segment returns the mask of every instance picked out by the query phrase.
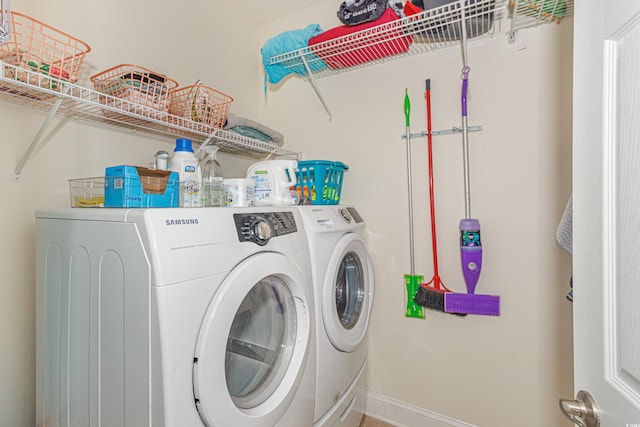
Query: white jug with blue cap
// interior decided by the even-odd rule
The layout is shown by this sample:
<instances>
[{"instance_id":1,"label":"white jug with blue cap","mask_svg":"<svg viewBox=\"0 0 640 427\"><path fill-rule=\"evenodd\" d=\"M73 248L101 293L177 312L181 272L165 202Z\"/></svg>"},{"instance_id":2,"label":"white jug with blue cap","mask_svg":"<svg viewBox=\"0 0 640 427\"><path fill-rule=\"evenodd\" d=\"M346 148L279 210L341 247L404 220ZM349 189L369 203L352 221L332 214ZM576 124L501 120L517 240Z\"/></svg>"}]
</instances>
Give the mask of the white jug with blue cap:
<instances>
[{"instance_id":1,"label":"white jug with blue cap","mask_svg":"<svg viewBox=\"0 0 640 427\"><path fill-rule=\"evenodd\" d=\"M247 178L255 180L255 206L292 206L298 204L298 196L296 192L292 190L297 181L296 176L296 169L298 165L297 160L277 160L268 160L255 163L250 166L247 172Z\"/></svg>"},{"instance_id":2,"label":"white jug with blue cap","mask_svg":"<svg viewBox=\"0 0 640 427\"><path fill-rule=\"evenodd\" d=\"M198 159L195 156L193 149L191 139L180 138L176 140L176 146L173 153L169 159L169 170L177 173L179 177L179 207L201 207L201 196L199 188L201 179Z\"/></svg>"}]
</instances>

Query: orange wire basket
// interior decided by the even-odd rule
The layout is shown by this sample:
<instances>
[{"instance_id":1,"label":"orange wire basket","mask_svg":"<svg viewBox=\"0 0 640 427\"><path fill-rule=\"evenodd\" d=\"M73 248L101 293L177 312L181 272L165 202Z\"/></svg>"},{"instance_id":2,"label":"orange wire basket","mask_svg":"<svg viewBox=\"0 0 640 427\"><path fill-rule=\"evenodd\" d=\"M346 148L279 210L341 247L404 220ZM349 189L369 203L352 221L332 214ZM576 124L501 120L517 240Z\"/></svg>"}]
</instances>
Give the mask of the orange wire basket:
<instances>
[{"instance_id":1,"label":"orange wire basket","mask_svg":"<svg viewBox=\"0 0 640 427\"><path fill-rule=\"evenodd\" d=\"M51 89L59 89L58 82L49 78L75 83L78 79L79 72L86 55L91 49L86 43L38 20L17 12L11 11L10 23L12 36L6 43L0 45L0 60L8 64L31 71L31 73L23 72L10 67L5 67L9 77L32 84Z\"/></svg>"},{"instance_id":2,"label":"orange wire basket","mask_svg":"<svg viewBox=\"0 0 640 427\"><path fill-rule=\"evenodd\" d=\"M184 118L196 123L211 127L222 128L225 124L231 102L234 101L232 97L205 85L200 84L196 84L171 91L171 100L169 110L170 114Z\"/></svg>"},{"instance_id":3,"label":"orange wire basket","mask_svg":"<svg viewBox=\"0 0 640 427\"><path fill-rule=\"evenodd\" d=\"M176 81L162 74L141 66L130 64L121 64L89 77L97 91L136 104L132 110L128 104L125 109L140 114L147 115L151 113L150 109L164 112L168 111L171 90L175 89L179 85ZM100 102L123 109L124 105L111 98L104 97Z\"/></svg>"}]
</instances>

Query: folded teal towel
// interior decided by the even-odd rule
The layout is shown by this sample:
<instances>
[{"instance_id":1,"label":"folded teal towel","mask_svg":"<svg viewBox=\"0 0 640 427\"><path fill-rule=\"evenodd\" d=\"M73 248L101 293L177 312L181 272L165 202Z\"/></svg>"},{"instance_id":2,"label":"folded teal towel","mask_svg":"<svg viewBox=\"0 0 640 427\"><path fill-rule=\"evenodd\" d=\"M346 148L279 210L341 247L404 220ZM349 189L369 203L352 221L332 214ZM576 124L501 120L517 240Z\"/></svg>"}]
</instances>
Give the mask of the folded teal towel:
<instances>
[{"instance_id":1,"label":"folded teal towel","mask_svg":"<svg viewBox=\"0 0 640 427\"><path fill-rule=\"evenodd\" d=\"M237 116L232 113L229 113L225 124L224 129L232 130L236 132L256 139L275 142L278 146L284 144L284 136L279 132L263 124L247 118ZM267 139L263 139L260 135L264 135Z\"/></svg>"},{"instance_id":2,"label":"folded teal towel","mask_svg":"<svg viewBox=\"0 0 640 427\"><path fill-rule=\"evenodd\" d=\"M295 51L299 49L307 47L309 39L324 32L318 24L311 24L302 30L292 30L284 32L274 37L269 39L261 49L262 59L269 82L275 84L288 75L294 73L301 76L307 75L306 68L302 65L293 66L287 67L282 63L270 65L270 58L282 54ZM315 56L313 63L312 70L316 71L327 67L326 63Z\"/></svg>"},{"instance_id":3,"label":"folded teal towel","mask_svg":"<svg viewBox=\"0 0 640 427\"><path fill-rule=\"evenodd\" d=\"M230 130L245 136L265 142L273 142L272 138L260 131L256 129L250 127L244 126L236 126L229 129Z\"/></svg>"}]
</instances>

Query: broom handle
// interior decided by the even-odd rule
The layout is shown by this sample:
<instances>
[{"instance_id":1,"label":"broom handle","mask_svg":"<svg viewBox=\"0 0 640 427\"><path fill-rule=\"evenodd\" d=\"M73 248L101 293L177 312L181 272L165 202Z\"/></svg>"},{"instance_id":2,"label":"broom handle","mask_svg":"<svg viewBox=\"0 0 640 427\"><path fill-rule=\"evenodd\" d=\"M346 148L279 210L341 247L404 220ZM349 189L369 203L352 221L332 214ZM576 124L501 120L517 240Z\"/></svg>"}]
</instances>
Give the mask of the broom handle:
<instances>
[{"instance_id":1,"label":"broom handle","mask_svg":"<svg viewBox=\"0 0 640 427\"><path fill-rule=\"evenodd\" d=\"M432 132L431 109L430 84L430 79L426 79L426 88L425 95L426 99L427 117L428 145L428 164L429 184L430 206L431 227L432 239L432 248L434 268L434 276L439 277L438 265L437 244L436 232L435 211L434 183L433 174ZM440 285L436 281L435 286Z\"/></svg>"}]
</instances>

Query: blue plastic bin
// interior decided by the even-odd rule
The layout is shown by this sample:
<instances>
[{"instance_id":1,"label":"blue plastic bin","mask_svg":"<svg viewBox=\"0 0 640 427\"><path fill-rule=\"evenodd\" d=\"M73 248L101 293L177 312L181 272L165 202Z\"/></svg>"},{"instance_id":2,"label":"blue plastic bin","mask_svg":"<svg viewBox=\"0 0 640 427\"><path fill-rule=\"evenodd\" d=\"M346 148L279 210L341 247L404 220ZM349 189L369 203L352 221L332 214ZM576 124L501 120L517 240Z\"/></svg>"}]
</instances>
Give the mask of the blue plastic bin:
<instances>
[{"instance_id":1,"label":"blue plastic bin","mask_svg":"<svg viewBox=\"0 0 640 427\"><path fill-rule=\"evenodd\" d=\"M104 207L148 208L159 207L178 207L178 174L175 172L151 170L146 168L127 165L106 167L105 177Z\"/></svg>"}]
</instances>

